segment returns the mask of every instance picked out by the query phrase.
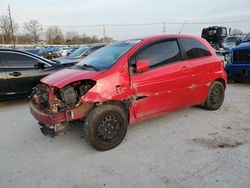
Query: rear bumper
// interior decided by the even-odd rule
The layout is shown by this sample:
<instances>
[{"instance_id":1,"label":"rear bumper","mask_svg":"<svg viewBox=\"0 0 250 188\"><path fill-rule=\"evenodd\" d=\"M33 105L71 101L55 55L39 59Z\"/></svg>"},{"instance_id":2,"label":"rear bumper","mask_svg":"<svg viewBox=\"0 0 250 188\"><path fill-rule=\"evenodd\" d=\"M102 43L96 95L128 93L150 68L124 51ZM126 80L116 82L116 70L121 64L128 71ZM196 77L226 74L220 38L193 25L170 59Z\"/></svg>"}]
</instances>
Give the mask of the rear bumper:
<instances>
[{"instance_id":1,"label":"rear bumper","mask_svg":"<svg viewBox=\"0 0 250 188\"><path fill-rule=\"evenodd\" d=\"M74 120L78 120L83 118L86 117L86 116L93 106L93 104L89 103L83 103L73 108L68 109L62 112L57 112L59 113L53 114L47 113L37 108L37 106L32 102L31 101L29 105L30 111L31 113L34 117L39 123L44 125L52 129L56 129L56 125L62 123L69 122Z\"/></svg>"}]
</instances>

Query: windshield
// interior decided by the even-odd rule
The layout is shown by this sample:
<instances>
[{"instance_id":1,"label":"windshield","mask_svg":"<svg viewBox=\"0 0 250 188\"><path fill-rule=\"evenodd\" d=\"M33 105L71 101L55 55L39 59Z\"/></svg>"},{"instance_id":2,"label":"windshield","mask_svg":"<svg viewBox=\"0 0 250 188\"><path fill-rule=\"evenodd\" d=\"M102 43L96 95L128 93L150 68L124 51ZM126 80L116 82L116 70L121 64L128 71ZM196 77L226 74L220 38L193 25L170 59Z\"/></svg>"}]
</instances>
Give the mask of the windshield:
<instances>
[{"instance_id":1,"label":"windshield","mask_svg":"<svg viewBox=\"0 0 250 188\"><path fill-rule=\"evenodd\" d=\"M238 38L236 37L227 37L222 41L225 43L235 43L236 42Z\"/></svg>"},{"instance_id":2,"label":"windshield","mask_svg":"<svg viewBox=\"0 0 250 188\"><path fill-rule=\"evenodd\" d=\"M110 68L113 64L115 64L118 59L125 53L134 46L142 40L128 40L126 41L122 41L113 43L98 50L91 54L86 58L79 62L76 66L82 68L91 67L96 70L106 70Z\"/></svg>"},{"instance_id":3,"label":"windshield","mask_svg":"<svg viewBox=\"0 0 250 188\"><path fill-rule=\"evenodd\" d=\"M88 49L90 48L88 47L83 47L79 48L72 53L67 56L73 58L74 58L79 56Z\"/></svg>"},{"instance_id":4,"label":"windshield","mask_svg":"<svg viewBox=\"0 0 250 188\"><path fill-rule=\"evenodd\" d=\"M243 42L250 42L250 33L248 34L247 35L243 40Z\"/></svg>"}]
</instances>

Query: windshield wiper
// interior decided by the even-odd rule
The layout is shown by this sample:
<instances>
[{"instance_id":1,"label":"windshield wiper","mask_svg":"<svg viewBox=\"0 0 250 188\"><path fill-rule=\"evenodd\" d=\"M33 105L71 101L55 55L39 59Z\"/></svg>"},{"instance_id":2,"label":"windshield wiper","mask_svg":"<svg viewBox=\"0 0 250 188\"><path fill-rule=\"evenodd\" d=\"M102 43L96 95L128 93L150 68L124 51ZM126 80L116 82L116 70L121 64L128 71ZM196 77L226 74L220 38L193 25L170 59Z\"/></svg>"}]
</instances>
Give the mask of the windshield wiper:
<instances>
[{"instance_id":1,"label":"windshield wiper","mask_svg":"<svg viewBox=\"0 0 250 188\"><path fill-rule=\"evenodd\" d=\"M93 70L98 71L100 70L96 67L92 65L86 64L82 64L84 65L78 66L85 69L90 68L95 69Z\"/></svg>"}]
</instances>

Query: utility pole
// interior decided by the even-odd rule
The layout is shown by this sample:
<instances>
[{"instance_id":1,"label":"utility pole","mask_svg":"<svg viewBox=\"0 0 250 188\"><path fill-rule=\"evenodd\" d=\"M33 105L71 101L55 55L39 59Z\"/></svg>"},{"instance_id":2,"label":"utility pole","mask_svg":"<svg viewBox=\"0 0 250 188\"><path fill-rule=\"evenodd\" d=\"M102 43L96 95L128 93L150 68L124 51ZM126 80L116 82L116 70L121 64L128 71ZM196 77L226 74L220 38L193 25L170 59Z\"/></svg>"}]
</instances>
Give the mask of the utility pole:
<instances>
[{"instance_id":1,"label":"utility pole","mask_svg":"<svg viewBox=\"0 0 250 188\"><path fill-rule=\"evenodd\" d=\"M10 7L10 5L8 5L8 10L10 22L11 34L11 36L14 49L15 47L15 40L13 26L11 14Z\"/></svg>"},{"instance_id":2,"label":"utility pole","mask_svg":"<svg viewBox=\"0 0 250 188\"><path fill-rule=\"evenodd\" d=\"M103 24L103 42L105 42L106 33L105 24Z\"/></svg>"},{"instance_id":3,"label":"utility pole","mask_svg":"<svg viewBox=\"0 0 250 188\"><path fill-rule=\"evenodd\" d=\"M163 34L167 33L166 32L166 21L164 21L163 24Z\"/></svg>"}]
</instances>

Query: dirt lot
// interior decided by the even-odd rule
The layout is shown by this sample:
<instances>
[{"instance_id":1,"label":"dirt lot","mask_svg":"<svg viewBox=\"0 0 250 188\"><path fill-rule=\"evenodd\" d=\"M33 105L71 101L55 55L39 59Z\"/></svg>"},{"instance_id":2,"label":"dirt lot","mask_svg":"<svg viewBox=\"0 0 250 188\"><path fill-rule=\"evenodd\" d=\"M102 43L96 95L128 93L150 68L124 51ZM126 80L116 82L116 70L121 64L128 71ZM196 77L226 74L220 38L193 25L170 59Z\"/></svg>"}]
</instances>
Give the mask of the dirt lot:
<instances>
[{"instance_id":1,"label":"dirt lot","mask_svg":"<svg viewBox=\"0 0 250 188\"><path fill-rule=\"evenodd\" d=\"M250 188L250 84L234 84L228 86L224 105L220 110L211 112L195 107L189 108L184 110L130 126L126 137L122 144L113 150L102 152L96 151L86 144L82 137L80 124L73 126L68 134L62 135L52 139L42 135L36 122L30 114L27 100L23 100L1 103L0 110L1 129L0 134L0 188L12 188L65 187L69 188L92 187L176 187L233 187Z\"/></svg>"}]
</instances>

